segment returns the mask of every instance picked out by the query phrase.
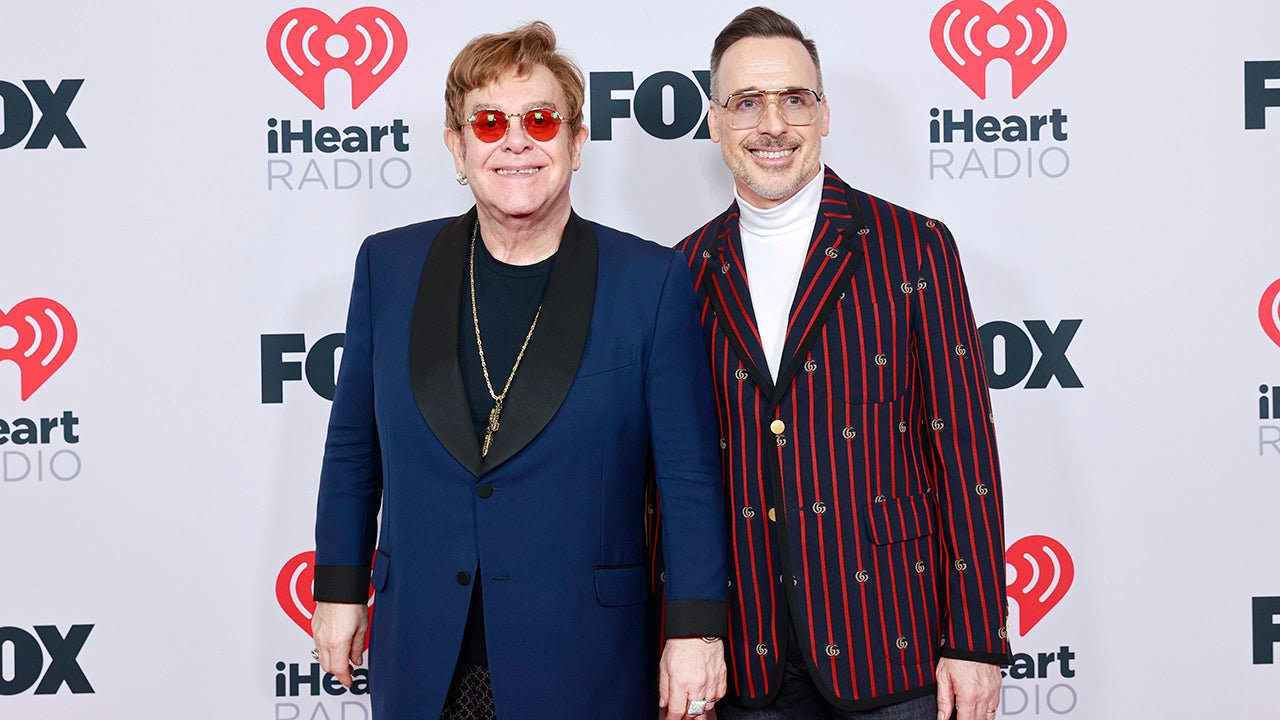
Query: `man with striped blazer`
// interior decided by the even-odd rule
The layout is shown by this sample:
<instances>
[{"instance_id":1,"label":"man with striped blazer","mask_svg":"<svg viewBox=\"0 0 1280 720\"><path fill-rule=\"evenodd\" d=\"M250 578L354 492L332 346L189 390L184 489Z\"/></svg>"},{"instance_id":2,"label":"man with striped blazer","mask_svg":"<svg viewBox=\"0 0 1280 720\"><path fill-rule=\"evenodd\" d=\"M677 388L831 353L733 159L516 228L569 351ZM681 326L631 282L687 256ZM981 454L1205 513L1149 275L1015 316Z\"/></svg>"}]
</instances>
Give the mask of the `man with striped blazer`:
<instances>
[{"instance_id":1,"label":"man with striped blazer","mask_svg":"<svg viewBox=\"0 0 1280 720\"><path fill-rule=\"evenodd\" d=\"M730 534L729 700L716 705L719 718L945 718L990 720L998 707L1001 663L1008 657L1001 493L990 402L978 336L952 236L943 224L852 188L818 159L829 120L815 44L790 20L766 8L753 8L736 17L718 36L713 49L710 131L735 179L735 203L679 245L691 264L714 373Z\"/></svg>"}]
</instances>

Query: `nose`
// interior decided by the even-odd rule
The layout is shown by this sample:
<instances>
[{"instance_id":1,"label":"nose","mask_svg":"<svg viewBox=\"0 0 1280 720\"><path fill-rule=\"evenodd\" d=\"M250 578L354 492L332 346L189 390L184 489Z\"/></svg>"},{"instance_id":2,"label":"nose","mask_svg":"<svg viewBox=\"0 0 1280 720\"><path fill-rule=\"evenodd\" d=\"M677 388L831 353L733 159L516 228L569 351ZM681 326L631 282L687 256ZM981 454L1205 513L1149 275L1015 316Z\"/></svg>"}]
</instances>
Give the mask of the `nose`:
<instances>
[{"instance_id":1,"label":"nose","mask_svg":"<svg viewBox=\"0 0 1280 720\"><path fill-rule=\"evenodd\" d=\"M501 141L501 149L516 153L529 149L532 145L532 141L523 125L524 115L509 117L507 131Z\"/></svg>"},{"instance_id":2,"label":"nose","mask_svg":"<svg viewBox=\"0 0 1280 720\"><path fill-rule=\"evenodd\" d=\"M757 128L757 133L773 137L780 136L787 133L789 125L783 117L776 97L766 96L765 107Z\"/></svg>"}]
</instances>

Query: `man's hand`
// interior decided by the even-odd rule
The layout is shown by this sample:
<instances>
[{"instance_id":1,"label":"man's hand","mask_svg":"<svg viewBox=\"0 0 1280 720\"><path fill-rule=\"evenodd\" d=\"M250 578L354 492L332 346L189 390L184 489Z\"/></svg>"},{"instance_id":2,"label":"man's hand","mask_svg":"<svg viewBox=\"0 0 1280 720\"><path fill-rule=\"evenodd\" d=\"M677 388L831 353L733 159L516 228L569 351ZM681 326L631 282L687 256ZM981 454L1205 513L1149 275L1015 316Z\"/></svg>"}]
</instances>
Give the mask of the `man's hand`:
<instances>
[{"instance_id":1,"label":"man's hand","mask_svg":"<svg viewBox=\"0 0 1280 720\"><path fill-rule=\"evenodd\" d=\"M939 660L936 671L937 681L937 692L938 720L950 720L954 710L956 720L993 720L998 709L1001 680L999 665L943 657Z\"/></svg>"},{"instance_id":2,"label":"man's hand","mask_svg":"<svg viewBox=\"0 0 1280 720\"><path fill-rule=\"evenodd\" d=\"M324 671L333 675L348 689L352 684L352 666L360 666L363 661L363 652L368 626L368 607L363 604L318 602L312 620L312 633L320 665Z\"/></svg>"},{"instance_id":3,"label":"man's hand","mask_svg":"<svg viewBox=\"0 0 1280 720\"><path fill-rule=\"evenodd\" d=\"M700 638L673 638L666 641L659 666L659 706L667 709L666 720L685 720L690 700L707 700L705 710L711 710L713 702L724 696L727 691L727 672L724 660L723 642L708 643Z\"/></svg>"}]
</instances>

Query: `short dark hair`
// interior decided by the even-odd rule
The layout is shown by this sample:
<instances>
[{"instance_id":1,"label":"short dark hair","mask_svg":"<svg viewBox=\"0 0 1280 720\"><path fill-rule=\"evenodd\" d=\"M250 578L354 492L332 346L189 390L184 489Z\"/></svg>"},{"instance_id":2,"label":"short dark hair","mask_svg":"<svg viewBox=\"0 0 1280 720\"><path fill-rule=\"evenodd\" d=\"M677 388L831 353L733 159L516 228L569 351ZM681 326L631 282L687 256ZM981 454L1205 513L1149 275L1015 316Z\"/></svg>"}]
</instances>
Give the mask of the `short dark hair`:
<instances>
[{"instance_id":1,"label":"short dark hair","mask_svg":"<svg viewBox=\"0 0 1280 720\"><path fill-rule=\"evenodd\" d=\"M817 92L822 93L822 72L816 44L811 38L807 38L795 22L771 9L763 6L756 6L743 11L725 26L716 38L713 45L710 64L712 92L716 94L716 76L722 57L729 47L738 41L747 38L783 38L796 40L802 44L808 52L817 72L818 82Z\"/></svg>"}]
</instances>

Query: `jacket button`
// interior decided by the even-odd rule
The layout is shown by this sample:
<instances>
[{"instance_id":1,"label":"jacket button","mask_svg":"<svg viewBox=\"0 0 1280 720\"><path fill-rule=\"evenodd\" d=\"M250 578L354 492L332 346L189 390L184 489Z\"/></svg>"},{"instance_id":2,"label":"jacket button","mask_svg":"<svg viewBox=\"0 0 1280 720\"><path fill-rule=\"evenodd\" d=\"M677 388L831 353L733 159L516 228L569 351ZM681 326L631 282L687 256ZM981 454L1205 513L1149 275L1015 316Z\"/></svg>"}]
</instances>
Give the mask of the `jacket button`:
<instances>
[{"instance_id":1,"label":"jacket button","mask_svg":"<svg viewBox=\"0 0 1280 720\"><path fill-rule=\"evenodd\" d=\"M494 492L492 486L488 484L482 484L477 489L477 494L481 499L486 499L492 496Z\"/></svg>"},{"instance_id":2,"label":"jacket button","mask_svg":"<svg viewBox=\"0 0 1280 720\"><path fill-rule=\"evenodd\" d=\"M776 522L775 508L770 508L768 511L768 517L771 522Z\"/></svg>"},{"instance_id":3,"label":"jacket button","mask_svg":"<svg viewBox=\"0 0 1280 720\"><path fill-rule=\"evenodd\" d=\"M784 433L786 429L786 424L779 419L771 422L769 428L772 433L776 435L780 435Z\"/></svg>"},{"instance_id":4,"label":"jacket button","mask_svg":"<svg viewBox=\"0 0 1280 720\"><path fill-rule=\"evenodd\" d=\"M465 586L469 584L471 580L471 577L468 572L464 571L457 572L457 580L460 585Z\"/></svg>"}]
</instances>

